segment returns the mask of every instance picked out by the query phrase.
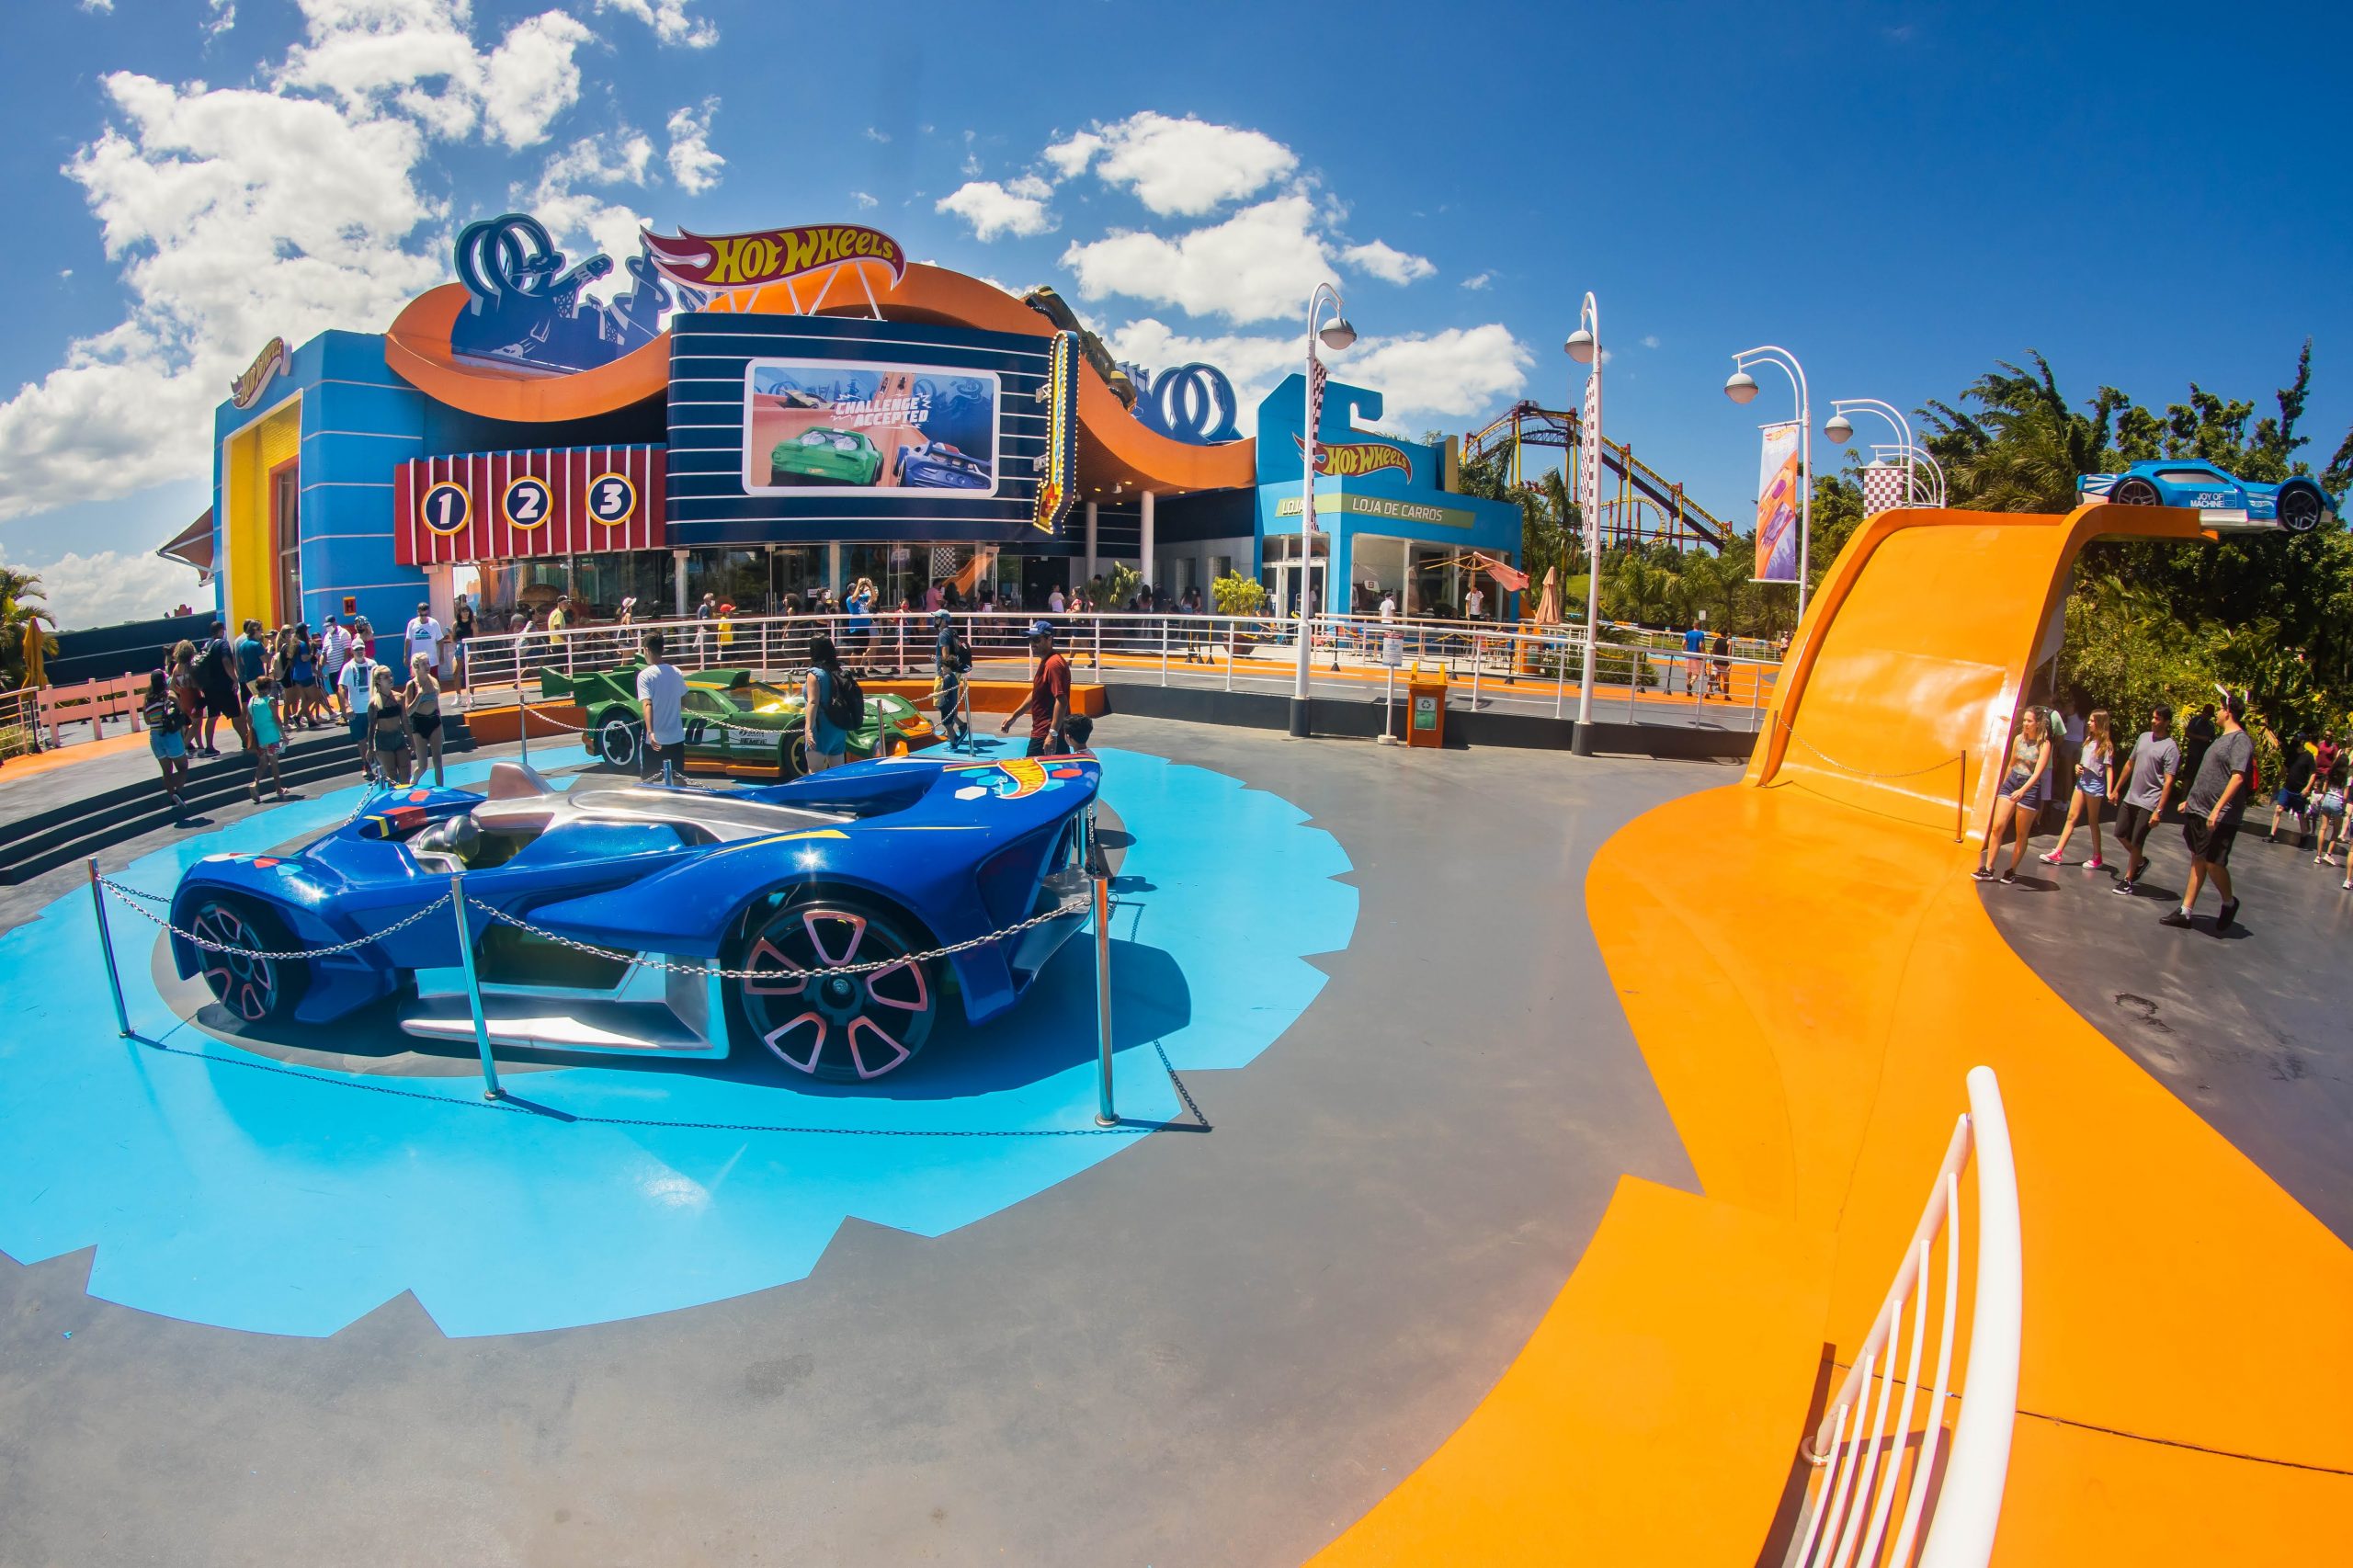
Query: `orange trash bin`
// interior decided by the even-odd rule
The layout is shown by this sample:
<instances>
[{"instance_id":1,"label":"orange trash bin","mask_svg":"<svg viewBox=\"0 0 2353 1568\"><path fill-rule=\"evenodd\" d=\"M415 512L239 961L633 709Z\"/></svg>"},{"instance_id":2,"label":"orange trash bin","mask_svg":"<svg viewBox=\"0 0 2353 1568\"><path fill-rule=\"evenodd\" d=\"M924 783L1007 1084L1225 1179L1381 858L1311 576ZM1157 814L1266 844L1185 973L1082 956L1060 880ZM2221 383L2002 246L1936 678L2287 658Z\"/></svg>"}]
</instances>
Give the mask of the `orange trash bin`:
<instances>
[{"instance_id":1,"label":"orange trash bin","mask_svg":"<svg viewBox=\"0 0 2353 1568\"><path fill-rule=\"evenodd\" d=\"M1442 747L1446 710L1448 685L1442 669L1426 675L1417 668L1407 677L1408 710L1406 739L1410 746Z\"/></svg>"}]
</instances>

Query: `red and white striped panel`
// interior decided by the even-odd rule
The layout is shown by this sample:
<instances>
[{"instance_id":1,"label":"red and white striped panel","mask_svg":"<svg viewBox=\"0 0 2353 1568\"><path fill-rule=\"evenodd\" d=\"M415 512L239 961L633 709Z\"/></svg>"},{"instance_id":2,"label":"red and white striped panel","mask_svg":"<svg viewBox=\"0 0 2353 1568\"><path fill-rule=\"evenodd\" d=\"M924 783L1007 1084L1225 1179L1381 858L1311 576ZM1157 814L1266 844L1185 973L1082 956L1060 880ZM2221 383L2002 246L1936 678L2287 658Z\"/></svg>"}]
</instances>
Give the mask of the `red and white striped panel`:
<instances>
[{"instance_id":1,"label":"red and white striped panel","mask_svg":"<svg viewBox=\"0 0 2353 1568\"><path fill-rule=\"evenodd\" d=\"M395 560L404 565L458 563L666 548L665 449L637 446L570 448L462 454L413 460L400 464L395 475ZM465 522L454 531L442 532L424 515L426 503L443 484L457 484L465 494ZM536 523L510 515L509 492L526 477L543 483L550 502ZM610 512L617 492L604 481L622 481L635 494L625 514L608 521L591 512L592 498Z\"/></svg>"}]
</instances>

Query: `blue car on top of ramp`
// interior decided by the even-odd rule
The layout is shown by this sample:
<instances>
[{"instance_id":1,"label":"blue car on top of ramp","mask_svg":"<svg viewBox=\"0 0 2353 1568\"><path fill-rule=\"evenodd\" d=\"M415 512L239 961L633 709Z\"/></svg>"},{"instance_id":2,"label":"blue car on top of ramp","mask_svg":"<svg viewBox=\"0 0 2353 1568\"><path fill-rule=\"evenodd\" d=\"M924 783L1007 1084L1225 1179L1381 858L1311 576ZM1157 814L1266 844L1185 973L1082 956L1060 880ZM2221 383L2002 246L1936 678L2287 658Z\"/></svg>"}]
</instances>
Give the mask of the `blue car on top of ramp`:
<instances>
[{"instance_id":1,"label":"blue car on top of ramp","mask_svg":"<svg viewBox=\"0 0 2353 1568\"><path fill-rule=\"evenodd\" d=\"M2122 473L2079 476L2078 504L2104 501L2127 506L2161 506L2198 510L2202 525L2219 530L2280 528L2292 533L2306 533L2340 516L2339 503L2311 478L2300 475L2276 484L2240 480L2216 465L2198 460L2169 460L2134 463Z\"/></svg>"},{"instance_id":2,"label":"blue car on top of ramp","mask_svg":"<svg viewBox=\"0 0 2353 1568\"><path fill-rule=\"evenodd\" d=\"M287 855L215 855L188 869L172 898L173 959L182 979L201 977L233 1027L328 1027L363 1008L389 1003L406 1033L456 1042L473 1039L456 921L440 902L460 871L488 1028L496 1044L552 1051L713 1057L752 1041L813 1078L853 1083L881 1077L916 1056L951 989L969 1021L981 1024L1011 1007L1063 941L1085 921L1083 849L1101 775L1091 758L1056 757L995 762L903 757L849 765L782 785L724 793L586 778L563 791L518 762L494 763L486 793L419 788L384 795L371 811ZM1038 924L943 957L932 953L1033 920Z\"/></svg>"}]
</instances>

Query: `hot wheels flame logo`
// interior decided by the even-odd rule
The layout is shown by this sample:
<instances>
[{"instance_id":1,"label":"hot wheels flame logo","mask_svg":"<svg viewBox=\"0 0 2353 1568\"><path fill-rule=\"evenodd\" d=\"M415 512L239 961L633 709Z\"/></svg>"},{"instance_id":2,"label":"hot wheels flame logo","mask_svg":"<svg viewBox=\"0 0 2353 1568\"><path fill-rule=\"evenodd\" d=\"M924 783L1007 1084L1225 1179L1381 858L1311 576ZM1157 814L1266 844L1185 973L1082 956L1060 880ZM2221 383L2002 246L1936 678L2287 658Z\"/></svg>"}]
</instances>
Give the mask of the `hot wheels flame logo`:
<instances>
[{"instance_id":1,"label":"hot wheels flame logo","mask_svg":"<svg viewBox=\"0 0 2353 1568\"><path fill-rule=\"evenodd\" d=\"M248 368L235 378L231 385L233 405L241 410L250 408L258 399L263 390L277 374L289 369L290 353L283 336L272 338Z\"/></svg>"},{"instance_id":2,"label":"hot wheels flame logo","mask_svg":"<svg viewBox=\"0 0 2353 1568\"><path fill-rule=\"evenodd\" d=\"M827 224L785 228L720 236L705 236L683 231L672 238L643 233L643 241L655 266L667 277L694 288L711 290L745 288L783 281L847 263L866 262L886 266L894 282L904 274L904 248L889 236L864 226Z\"/></svg>"},{"instance_id":3,"label":"hot wheels flame logo","mask_svg":"<svg viewBox=\"0 0 2353 1568\"><path fill-rule=\"evenodd\" d=\"M1319 475L1342 478L1362 477L1388 470L1401 470L1409 483L1414 472L1410 455L1398 447L1383 442L1320 444L1316 455L1316 471ZM1295 435L1294 442L1304 454L1305 442Z\"/></svg>"}]
</instances>

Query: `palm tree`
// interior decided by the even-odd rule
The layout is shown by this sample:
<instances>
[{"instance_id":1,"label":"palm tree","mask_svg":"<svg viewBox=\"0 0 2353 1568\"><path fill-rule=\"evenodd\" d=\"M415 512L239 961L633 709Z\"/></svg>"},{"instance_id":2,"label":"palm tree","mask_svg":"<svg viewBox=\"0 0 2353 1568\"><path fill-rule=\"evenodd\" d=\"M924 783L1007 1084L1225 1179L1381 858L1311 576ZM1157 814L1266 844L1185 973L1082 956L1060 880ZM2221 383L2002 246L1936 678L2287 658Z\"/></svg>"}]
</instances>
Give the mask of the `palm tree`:
<instances>
[{"instance_id":1,"label":"palm tree","mask_svg":"<svg viewBox=\"0 0 2353 1568\"><path fill-rule=\"evenodd\" d=\"M1963 392L1961 402L1977 405L1972 414L1934 400L1922 411L1930 429L1927 445L1946 469L1953 504L1983 510L2065 512L2075 506L2078 475L2100 472L2111 455L2111 436L2116 415L2131 403L2125 393L2103 385L2083 413L2072 408L2056 385L2053 372L2040 352L2030 352L2031 369L2004 360Z\"/></svg>"},{"instance_id":2,"label":"palm tree","mask_svg":"<svg viewBox=\"0 0 2353 1568\"><path fill-rule=\"evenodd\" d=\"M24 646L28 625L44 622L52 629L56 622L45 604L38 575L0 565L0 684L11 687L22 685L25 672ZM52 654L58 650L54 636L42 632L43 654Z\"/></svg>"}]
</instances>

